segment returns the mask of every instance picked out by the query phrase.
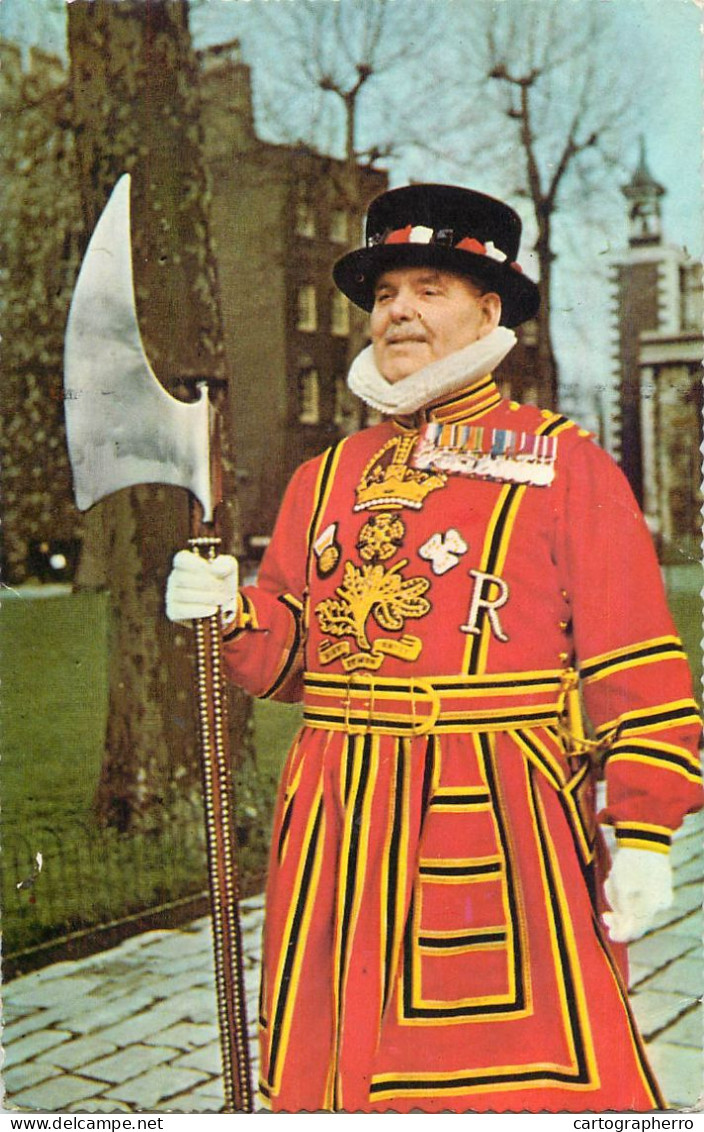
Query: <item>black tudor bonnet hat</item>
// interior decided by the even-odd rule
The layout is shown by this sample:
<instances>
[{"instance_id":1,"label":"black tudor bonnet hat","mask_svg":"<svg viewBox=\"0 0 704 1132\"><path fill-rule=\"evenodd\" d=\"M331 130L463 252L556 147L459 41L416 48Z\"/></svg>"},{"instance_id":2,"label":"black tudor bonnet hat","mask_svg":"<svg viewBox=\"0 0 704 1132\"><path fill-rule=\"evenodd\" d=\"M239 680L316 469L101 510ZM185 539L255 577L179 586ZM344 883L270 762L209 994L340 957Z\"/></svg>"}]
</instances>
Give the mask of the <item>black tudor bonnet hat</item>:
<instances>
[{"instance_id":1,"label":"black tudor bonnet hat","mask_svg":"<svg viewBox=\"0 0 704 1132\"><path fill-rule=\"evenodd\" d=\"M342 257L333 267L333 277L340 290L356 305L369 312L373 307L375 281L382 272L396 268L430 266L475 278L499 294L502 301L502 324L512 328L535 315L539 305L539 292L536 284L523 274L517 262L522 224L519 216L511 207L494 198L468 189L442 184L414 184L386 192L373 200L368 211L366 227L366 246Z\"/></svg>"}]
</instances>

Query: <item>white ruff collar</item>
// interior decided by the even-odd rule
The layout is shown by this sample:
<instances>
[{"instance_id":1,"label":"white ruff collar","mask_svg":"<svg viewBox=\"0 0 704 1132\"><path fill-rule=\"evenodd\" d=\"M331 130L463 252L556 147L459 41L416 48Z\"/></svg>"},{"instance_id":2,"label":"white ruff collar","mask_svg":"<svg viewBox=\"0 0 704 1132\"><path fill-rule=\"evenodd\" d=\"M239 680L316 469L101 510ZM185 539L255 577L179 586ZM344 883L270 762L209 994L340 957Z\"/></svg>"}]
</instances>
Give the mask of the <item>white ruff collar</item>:
<instances>
[{"instance_id":1,"label":"white ruff collar","mask_svg":"<svg viewBox=\"0 0 704 1132\"><path fill-rule=\"evenodd\" d=\"M352 363L347 380L348 387L369 406L386 415L409 414L464 386L470 381L488 374L500 363L517 341L515 333L507 327L499 326L481 339L428 365L394 384L389 383L375 366L372 346L365 348Z\"/></svg>"}]
</instances>

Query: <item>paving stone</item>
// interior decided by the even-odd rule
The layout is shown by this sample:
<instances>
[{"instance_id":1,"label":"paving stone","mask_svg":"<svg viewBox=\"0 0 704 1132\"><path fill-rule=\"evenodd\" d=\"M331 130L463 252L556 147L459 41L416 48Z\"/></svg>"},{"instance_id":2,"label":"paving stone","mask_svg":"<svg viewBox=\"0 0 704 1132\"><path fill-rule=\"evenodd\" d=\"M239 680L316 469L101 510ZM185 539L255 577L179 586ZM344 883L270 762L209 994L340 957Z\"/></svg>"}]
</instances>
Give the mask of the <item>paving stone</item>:
<instances>
[{"instance_id":1,"label":"paving stone","mask_svg":"<svg viewBox=\"0 0 704 1132\"><path fill-rule=\"evenodd\" d=\"M260 976L259 965L254 970L245 970L244 975L245 993L249 996L251 995L258 996L260 987Z\"/></svg>"},{"instance_id":2,"label":"paving stone","mask_svg":"<svg viewBox=\"0 0 704 1132\"><path fill-rule=\"evenodd\" d=\"M169 973L166 968L160 968L161 978L161 992L162 996L170 998L182 991L198 987L205 987L214 993L215 979L211 963L202 968L193 968L174 974Z\"/></svg>"},{"instance_id":3,"label":"paving stone","mask_svg":"<svg viewBox=\"0 0 704 1132\"><path fill-rule=\"evenodd\" d=\"M88 1080L78 1076L62 1075L55 1078L49 1079L32 1088L25 1090L13 1097L13 1104L21 1110L26 1109L42 1112L62 1112L69 1104L75 1104L94 1096L105 1088L104 1083Z\"/></svg>"},{"instance_id":4,"label":"paving stone","mask_svg":"<svg viewBox=\"0 0 704 1132\"><path fill-rule=\"evenodd\" d=\"M215 1102L224 1105L224 1089L222 1075L215 1077L211 1077L199 1086L194 1092L201 1095L210 1097Z\"/></svg>"},{"instance_id":5,"label":"paving stone","mask_svg":"<svg viewBox=\"0 0 704 1132\"><path fill-rule=\"evenodd\" d=\"M209 1023L215 1018L217 1009L214 995L209 993L204 989L196 988L180 992L164 1001L164 1007L168 1007L174 1021L184 1020L199 1023Z\"/></svg>"},{"instance_id":6,"label":"paving stone","mask_svg":"<svg viewBox=\"0 0 704 1132\"><path fill-rule=\"evenodd\" d=\"M167 1103L172 1097L190 1090L203 1082L206 1075L201 1072L184 1068L177 1071L170 1067L160 1066L105 1093L106 1099L115 1099L137 1107L138 1111L151 1111L157 1108L168 1107Z\"/></svg>"},{"instance_id":7,"label":"paving stone","mask_svg":"<svg viewBox=\"0 0 704 1132\"><path fill-rule=\"evenodd\" d=\"M7 1046L25 1035L51 1026L57 1019L56 1012L40 1009L33 1009L31 1013L26 1014L3 1026L2 1033L3 1044Z\"/></svg>"},{"instance_id":8,"label":"paving stone","mask_svg":"<svg viewBox=\"0 0 704 1132\"><path fill-rule=\"evenodd\" d=\"M172 1000L163 1000L113 1026L108 1026L101 1032L101 1036L112 1042L117 1046L121 1046L151 1039L154 1035L166 1029L181 1020L182 1012L180 1005L172 1006ZM213 1020L215 1017L215 1006L213 1005Z\"/></svg>"},{"instance_id":9,"label":"paving stone","mask_svg":"<svg viewBox=\"0 0 704 1132\"><path fill-rule=\"evenodd\" d=\"M79 1070L83 1065L115 1052L118 1047L115 1043L109 1041L99 1034L74 1039L41 1054L37 1060L44 1064L51 1065L67 1070Z\"/></svg>"},{"instance_id":10,"label":"paving stone","mask_svg":"<svg viewBox=\"0 0 704 1132\"><path fill-rule=\"evenodd\" d=\"M173 1068L183 1066L189 1069L196 1069L215 1076L220 1076L222 1072L222 1060L219 1042L215 1041L209 1045L193 1051L173 1062Z\"/></svg>"},{"instance_id":11,"label":"paving stone","mask_svg":"<svg viewBox=\"0 0 704 1132\"><path fill-rule=\"evenodd\" d=\"M702 1055L700 1050L691 1050L662 1041L655 1041L649 1048L649 1059L666 1100L670 1106L687 1109L696 1106L702 1090Z\"/></svg>"},{"instance_id":12,"label":"paving stone","mask_svg":"<svg viewBox=\"0 0 704 1132\"><path fill-rule=\"evenodd\" d=\"M651 970L656 970L693 949L691 942L686 936L672 934L668 931L661 931L646 936L631 943L628 949L629 959L649 966Z\"/></svg>"},{"instance_id":13,"label":"paving stone","mask_svg":"<svg viewBox=\"0 0 704 1132\"><path fill-rule=\"evenodd\" d=\"M86 1034L99 1030L104 1030L125 1020L132 1016L136 1016L154 1001L150 993L138 994L125 994L121 997L117 997L106 1002L96 1002L87 1010L84 1003L82 1009L78 1008L75 1017L71 1017L71 1027L76 1033Z\"/></svg>"},{"instance_id":14,"label":"paving stone","mask_svg":"<svg viewBox=\"0 0 704 1132\"><path fill-rule=\"evenodd\" d=\"M640 991L631 997L631 1003L640 1030L646 1040L674 1022L686 1009L687 1001L677 994L661 992L649 989Z\"/></svg>"},{"instance_id":15,"label":"paving stone","mask_svg":"<svg viewBox=\"0 0 704 1132\"><path fill-rule=\"evenodd\" d=\"M208 1044L217 1039L216 1025L182 1022L168 1027L150 1036L145 1035L142 1040L149 1044L158 1044L170 1046L186 1052Z\"/></svg>"},{"instance_id":16,"label":"paving stone","mask_svg":"<svg viewBox=\"0 0 704 1132\"><path fill-rule=\"evenodd\" d=\"M701 883L703 870L702 865L702 859L699 854L698 856L691 856L687 859L675 865L675 882L676 886L696 881Z\"/></svg>"},{"instance_id":17,"label":"paving stone","mask_svg":"<svg viewBox=\"0 0 704 1132\"><path fill-rule=\"evenodd\" d=\"M18 1065L4 1068L3 1077L3 1082L9 1095L17 1094L40 1083L46 1079L60 1074L61 1070L55 1066L41 1063L35 1060Z\"/></svg>"},{"instance_id":18,"label":"paving stone","mask_svg":"<svg viewBox=\"0 0 704 1132\"><path fill-rule=\"evenodd\" d=\"M704 934L704 914L701 909L698 909L674 923L670 924L666 930L669 934L686 936L692 938L693 944L701 947L702 937Z\"/></svg>"},{"instance_id":19,"label":"paving stone","mask_svg":"<svg viewBox=\"0 0 704 1132\"><path fill-rule=\"evenodd\" d=\"M224 1098L221 1091L219 1096L202 1090L206 1087L202 1087L174 1097L169 1106L176 1110L204 1114L208 1113L217 1114L222 1113L224 1106Z\"/></svg>"},{"instance_id":20,"label":"paving stone","mask_svg":"<svg viewBox=\"0 0 704 1132\"><path fill-rule=\"evenodd\" d=\"M632 991L637 988L645 980L651 976L652 972L651 967L646 964L632 962L629 956L629 963L628 967L629 975L629 990Z\"/></svg>"},{"instance_id":21,"label":"paving stone","mask_svg":"<svg viewBox=\"0 0 704 1132\"><path fill-rule=\"evenodd\" d=\"M83 1066L81 1071L83 1075L117 1085L138 1077L155 1066L171 1062L178 1055L178 1051L172 1048L160 1046L150 1046L143 1044L135 1044L108 1056L94 1061Z\"/></svg>"},{"instance_id":22,"label":"paving stone","mask_svg":"<svg viewBox=\"0 0 704 1132\"><path fill-rule=\"evenodd\" d=\"M701 996L704 982L701 958L687 956L676 960L663 970L657 972L648 982L648 988L671 991L679 994L686 999L696 1000Z\"/></svg>"},{"instance_id":23,"label":"paving stone","mask_svg":"<svg viewBox=\"0 0 704 1132\"><path fill-rule=\"evenodd\" d=\"M5 1066L15 1065L31 1059L51 1047L69 1040L72 1035L67 1031L47 1029L36 1031L25 1036L5 1049Z\"/></svg>"},{"instance_id":24,"label":"paving stone","mask_svg":"<svg viewBox=\"0 0 704 1132\"><path fill-rule=\"evenodd\" d=\"M203 940L200 934L181 931L174 931L171 937L148 943L144 948L145 955L158 948L158 953L161 960L171 955L176 957L180 957L186 954L192 955L203 951Z\"/></svg>"},{"instance_id":25,"label":"paving stone","mask_svg":"<svg viewBox=\"0 0 704 1132\"><path fill-rule=\"evenodd\" d=\"M667 1029L662 1036L665 1041L678 1045L689 1046L701 1051L704 1044L704 1022L701 1007L691 1011Z\"/></svg>"},{"instance_id":26,"label":"paving stone","mask_svg":"<svg viewBox=\"0 0 704 1132\"><path fill-rule=\"evenodd\" d=\"M106 969L99 987L87 997L86 1002L92 1005L109 1002L131 996L138 999L142 1007L163 997L162 978L158 970L149 970L146 965L141 966L137 965L125 973L116 976L111 969Z\"/></svg>"},{"instance_id":27,"label":"paving stone","mask_svg":"<svg viewBox=\"0 0 704 1132\"><path fill-rule=\"evenodd\" d=\"M75 973L73 976L60 979L48 977L33 980L25 984L23 979L31 979L31 976L20 977L9 984L4 993L8 998L25 1006L29 1005L46 1008L50 1008L70 1000L74 1001L86 995L98 985L100 981L98 977L83 977ZM71 966L62 963L62 967Z\"/></svg>"},{"instance_id":28,"label":"paving stone","mask_svg":"<svg viewBox=\"0 0 704 1132\"><path fill-rule=\"evenodd\" d=\"M213 967L212 951L204 951L202 961L190 954L183 956L169 956L159 960L159 970L163 977L170 980L184 973L190 973L194 980L202 981L202 975Z\"/></svg>"},{"instance_id":29,"label":"paving stone","mask_svg":"<svg viewBox=\"0 0 704 1132\"><path fill-rule=\"evenodd\" d=\"M700 882L694 884L690 883L683 886L675 890L674 903L674 908L690 911L701 909L702 903L702 887Z\"/></svg>"},{"instance_id":30,"label":"paving stone","mask_svg":"<svg viewBox=\"0 0 704 1132\"><path fill-rule=\"evenodd\" d=\"M134 1110L131 1107L124 1103L114 1099L110 1100L99 1096L78 1102L74 1105L68 1105L64 1111L69 1112L94 1113L122 1113L129 1114Z\"/></svg>"}]
</instances>

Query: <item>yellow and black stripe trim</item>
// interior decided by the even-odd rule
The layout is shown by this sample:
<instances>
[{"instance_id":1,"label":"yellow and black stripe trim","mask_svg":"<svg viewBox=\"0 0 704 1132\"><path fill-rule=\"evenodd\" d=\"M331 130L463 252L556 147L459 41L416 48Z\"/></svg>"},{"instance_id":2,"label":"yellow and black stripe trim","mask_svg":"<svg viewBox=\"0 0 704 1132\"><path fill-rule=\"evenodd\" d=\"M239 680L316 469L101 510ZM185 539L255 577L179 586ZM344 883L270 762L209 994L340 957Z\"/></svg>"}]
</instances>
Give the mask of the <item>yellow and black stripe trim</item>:
<instances>
[{"instance_id":1,"label":"yellow and black stripe trim","mask_svg":"<svg viewBox=\"0 0 704 1132\"><path fill-rule=\"evenodd\" d=\"M597 727L597 738L602 738L612 731L617 730L617 742L634 733L642 735L670 729L679 725L690 724L700 725L701 721L698 708L694 700L687 698L625 713L613 720Z\"/></svg>"},{"instance_id":2,"label":"yellow and black stripe trim","mask_svg":"<svg viewBox=\"0 0 704 1132\"><path fill-rule=\"evenodd\" d=\"M254 605L248 596L240 591L237 596L237 612L233 625L225 629L222 635L222 640L228 642L234 640L247 629L257 630L259 626L256 610Z\"/></svg>"},{"instance_id":3,"label":"yellow and black stripe trim","mask_svg":"<svg viewBox=\"0 0 704 1132\"><path fill-rule=\"evenodd\" d=\"M285 1063L291 1024L298 988L306 941L321 872L324 823L322 800L322 783L319 783L311 808L304 836L299 864L287 921L283 935L274 984L275 991L270 1013L271 1027L269 1038L269 1065L267 1077L260 1088L265 1097L276 1095L280 1086L279 1066Z\"/></svg>"},{"instance_id":4,"label":"yellow and black stripe trim","mask_svg":"<svg viewBox=\"0 0 704 1132\"><path fill-rule=\"evenodd\" d=\"M345 754L346 803L339 858L338 899L334 948L333 993L335 1027L335 1044L331 1076L334 1110L339 1111L345 1106L338 1067L344 1020L345 990L348 970L349 956L356 928L365 881L370 822L370 814L379 761L378 741L370 736L354 736L347 742Z\"/></svg>"},{"instance_id":5,"label":"yellow and black stripe trim","mask_svg":"<svg viewBox=\"0 0 704 1132\"><path fill-rule=\"evenodd\" d=\"M539 769L557 790L561 789L567 784L568 778L564 764L560 760L556 751L551 750L549 746L541 740L539 735L528 733L524 730L517 730L514 737L518 745L526 755L528 760Z\"/></svg>"},{"instance_id":6,"label":"yellow and black stripe trim","mask_svg":"<svg viewBox=\"0 0 704 1132\"><path fill-rule=\"evenodd\" d=\"M285 652L278 672L275 678L268 688L261 694L260 698L265 699L270 698L276 694L285 684L290 675L300 652L303 637L302 630L302 617L303 607L301 602L291 594L280 595L278 601L291 612L293 619L293 629L289 646Z\"/></svg>"},{"instance_id":7,"label":"yellow and black stripe trim","mask_svg":"<svg viewBox=\"0 0 704 1132\"><path fill-rule=\"evenodd\" d=\"M594 831L589 829L582 811L578 796L579 791L589 777L591 770L591 765L588 758L566 785L558 794L573 837L584 876L590 892L593 896L593 878L591 867L594 856Z\"/></svg>"},{"instance_id":8,"label":"yellow and black stripe trim","mask_svg":"<svg viewBox=\"0 0 704 1132\"><path fill-rule=\"evenodd\" d=\"M506 1065L461 1071L437 1073L385 1073L373 1077L370 1087L371 1100L380 1100L400 1097L484 1094L497 1090L521 1090L532 1087L543 1088L552 1086L578 1090L597 1090L600 1084L588 1019L586 997L582 982L575 939L563 885L554 863L557 858L535 783L535 769L526 764L534 826L538 840L547 908L550 919L555 972L560 984L560 1003L568 1054L565 1065L539 1063ZM489 740L485 737L487 759L490 751ZM490 779L493 783L493 773L487 761Z\"/></svg>"},{"instance_id":9,"label":"yellow and black stripe trim","mask_svg":"<svg viewBox=\"0 0 704 1132\"><path fill-rule=\"evenodd\" d=\"M417 945L421 950L434 951L440 950L444 953L457 953L478 950L490 950L505 947L508 936L506 928L501 926L458 932L427 932L417 935Z\"/></svg>"},{"instance_id":10,"label":"yellow and black stripe trim","mask_svg":"<svg viewBox=\"0 0 704 1132\"><path fill-rule=\"evenodd\" d=\"M636 848L645 848L664 853L670 850L672 830L667 827L638 821L616 822L614 828L616 840L620 846Z\"/></svg>"},{"instance_id":11,"label":"yellow and black stripe trim","mask_svg":"<svg viewBox=\"0 0 704 1132\"><path fill-rule=\"evenodd\" d=\"M485 574L500 575L507 557L509 545L520 505L528 489L526 485L508 484L501 488L497 502L486 530L481 557L480 571ZM478 620L479 633L469 634L464 658L463 671L469 674L484 673L486 666L488 649L491 636L491 627L486 608L481 608ZM573 422L560 414L549 414L547 419L536 431L536 435L554 435L574 427Z\"/></svg>"},{"instance_id":12,"label":"yellow and black stripe trim","mask_svg":"<svg viewBox=\"0 0 704 1132\"><path fill-rule=\"evenodd\" d=\"M683 660L687 657L679 637L667 636L638 643L591 658L580 664L580 677L585 684L593 683L624 670L671 659Z\"/></svg>"},{"instance_id":13,"label":"yellow and black stripe trim","mask_svg":"<svg viewBox=\"0 0 704 1132\"><path fill-rule=\"evenodd\" d=\"M281 865L285 857L288 837L296 796L304 768L304 762L301 761L294 777L288 786L286 792L286 799L282 818L280 826L277 847L277 860ZM299 745L297 740L296 749Z\"/></svg>"},{"instance_id":14,"label":"yellow and black stripe trim","mask_svg":"<svg viewBox=\"0 0 704 1132\"><path fill-rule=\"evenodd\" d=\"M370 676L368 680L355 687L350 677L331 673L306 673L304 679L305 687L326 693L338 690L344 693L349 689L360 694L373 690L375 695L384 695L411 700L416 696L423 685L431 684L435 691L452 695L508 695L560 689L564 671L556 669L519 672L484 674L472 677L466 675L452 676L424 677L419 684L411 678L405 680L395 677Z\"/></svg>"},{"instance_id":15,"label":"yellow and black stripe trim","mask_svg":"<svg viewBox=\"0 0 704 1132\"><path fill-rule=\"evenodd\" d=\"M399 950L405 912L405 894L407 882L407 867L409 832L410 775L411 760L406 741L398 740L394 751L395 769L388 809L388 821L381 879L381 927L382 935L380 948L382 1001L382 1014L390 999L395 971L396 958Z\"/></svg>"},{"instance_id":16,"label":"yellow and black stripe trim","mask_svg":"<svg viewBox=\"0 0 704 1132\"><path fill-rule=\"evenodd\" d=\"M376 734L405 735L440 733L467 734L478 732L494 732L524 728L538 728L557 721L557 712L554 705L539 706L514 709L498 709L488 712L445 713L426 729L422 717L417 719L398 713L390 714L360 712L304 707L303 720L308 726L348 732L354 730Z\"/></svg>"},{"instance_id":17,"label":"yellow and black stripe trim","mask_svg":"<svg viewBox=\"0 0 704 1132\"><path fill-rule=\"evenodd\" d=\"M393 418L394 424L405 430L414 430L430 421L449 424L479 418L501 403L502 398L491 373L487 374L473 383L455 392L444 400L439 400L410 416L400 415Z\"/></svg>"},{"instance_id":18,"label":"yellow and black stripe trim","mask_svg":"<svg viewBox=\"0 0 704 1132\"><path fill-rule=\"evenodd\" d=\"M480 570L482 574L493 575L499 574L505 560L517 513L526 490L526 485L508 484L501 488L496 506L489 522L485 536L481 559ZM478 633L468 634L463 667L464 672L473 675L484 672L489 641L491 634L491 626L486 609L482 607L477 620Z\"/></svg>"},{"instance_id":19,"label":"yellow and black stripe trim","mask_svg":"<svg viewBox=\"0 0 704 1132\"><path fill-rule=\"evenodd\" d=\"M614 744L608 756L609 765L619 761L629 761L642 763L650 767L657 767L669 770L682 775L692 782L699 783L702 775L698 755L678 746L657 741L644 739L639 742L620 740Z\"/></svg>"},{"instance_id":20,"label":"yellow and black stripe trim","mask_svg":"<svg viewBox=\"0 0 704 1132\"><path fill-rule=\"evenodd\" d=\"M399 996L399 1022L407 1024L434 1024L438 1021L461 1023L473 1018L504 1017L524 1012L528 1001L523 943L515 881L507 824L490 758L492 748L489 735L483 734L476 737L488 795L491 800L499 853L495 856L472 862L457 860L420 860L419 865L419 879L436 883L479 882L497 877L503 881L503 900L506 922L500 929L506 933L501 945L506 952L508 968L507 994L447 1002L422 1001L418 960L419 938L431 939L431 932L419 930L418 917L420 884L412 896L404 936L402 974ZM459 803L459 809L471 808ZM495 940L492 946L500 946Z\"/></svg>"},{"instance_id":21,"label":"yellow and black stripe trim","mask_svg":"<svg viewBox=\"0 0 704 1132\"><path fill-rule=\"evenodd\" d=\"M634 1017L627 988L623 981L620 971L615 962L611 948L598 914L595 913L593 920L594 931L615 985L626 1019L637 1066L646 1092L649 1096L655 1109L665 1110L667 1105L660 1091L649 1064L644 1044Z\"/></svg>"},{"instance_id":22,"label":"yellow and black stripe trim","mask_svg":"<svg viewBox=\"0 0 704 1132\"><path fill-rule=\"evenodd\" d=\"M428 406L424 413L428 419L443 424L450 424L480 417L501 403L502 397L490 373L484 378L479 380L468 389L461 390L439 404Z\"/></svg>"},{"instance_id":23,"label":"yellow and black stripe trim","mask_svg":"<svg viewBox=\"0 0 704 1132\"><path fill-rule=\"evenodd\" d=\"M313 505L307 533L308 558L306 575L309 580L314 557L313 546L319 530L334 482L341 455L348 438L343 438L338 444L330 448L323 454L319 471L314 490Z\"/></svg>"}]
</instances>

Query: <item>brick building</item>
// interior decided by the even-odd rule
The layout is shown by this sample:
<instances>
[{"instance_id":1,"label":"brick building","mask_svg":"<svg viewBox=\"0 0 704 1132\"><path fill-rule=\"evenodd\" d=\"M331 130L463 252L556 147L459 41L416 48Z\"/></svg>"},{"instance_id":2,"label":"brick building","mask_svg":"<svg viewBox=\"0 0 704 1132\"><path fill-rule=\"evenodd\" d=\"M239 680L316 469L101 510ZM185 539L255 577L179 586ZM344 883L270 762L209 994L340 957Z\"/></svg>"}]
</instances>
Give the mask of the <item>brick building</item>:
<instances>
[{"instance_id":1,"label":"brick building","mask_svg":"<svg viewBox=\"0 0 704 1132\"><path fill-rule=\"evenodd\" d=\"M349 165L301 146L272 144L257 138L253 119L250 69L241 59L237 41L200 52L205 159L211 187L211 236L218 266L227 354L232 374L231 395L242 529L246 543L256 545L270 533L286 485L295 467L361 424L360 407L346 390L345 379L351 358L364 342L365 315L354 310L334 286L330 272L335 259L360 242L367 203L387 186L386 173L367 167Z\"/></svg>"},{"instance_id":2,"label":"brick building","mask_svg":"<svg viewBox=\"0 0 704 1132\"><path fill-rule=\"evenodd\" d=\"M663 550L698 541L700 525L700 448L702 437L701 329L702 321L701 265L680 248L663 239L661 206L665 189L650 174L642 141L639 163L629 183L622 188L628 205L628 249L611 263L611 303L614 314L614 374L618 403L613 449Z\"/></svg>"}]
</instances>

